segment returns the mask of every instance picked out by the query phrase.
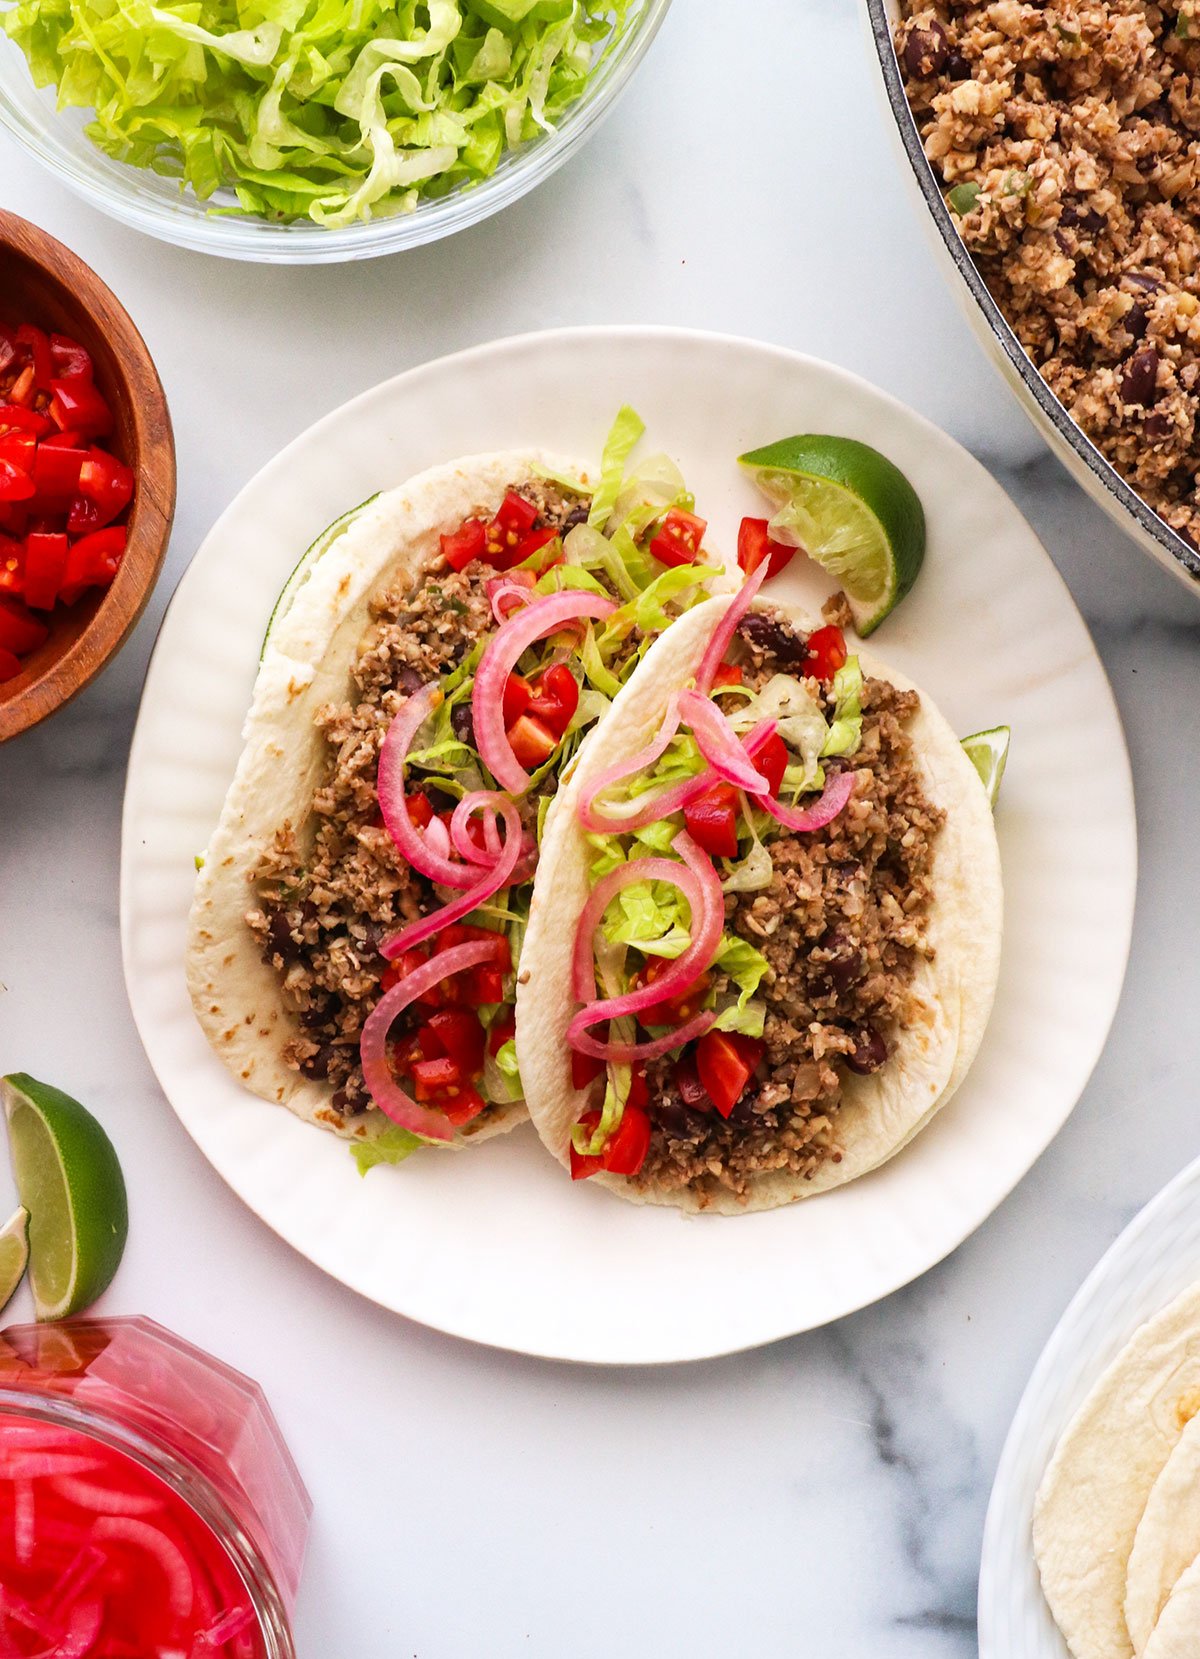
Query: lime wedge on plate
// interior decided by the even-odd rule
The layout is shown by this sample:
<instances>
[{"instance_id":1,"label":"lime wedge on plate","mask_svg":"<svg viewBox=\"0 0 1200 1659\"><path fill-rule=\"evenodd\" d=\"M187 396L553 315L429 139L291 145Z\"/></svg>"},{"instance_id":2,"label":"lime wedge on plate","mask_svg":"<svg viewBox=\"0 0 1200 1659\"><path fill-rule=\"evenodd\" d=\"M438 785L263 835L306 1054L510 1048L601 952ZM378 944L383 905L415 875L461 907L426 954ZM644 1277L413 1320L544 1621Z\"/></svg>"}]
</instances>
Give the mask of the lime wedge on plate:
<instances>
[{"instance_id":1,"label":"lime wedge on plate","mask_svg":"<svg viewBox=\"0 0 1200 1659\"><path fill-rule=\"evenodd\" d=\"M274 629L290 609L297 593L310 576L314 565L343 534L370 504L378 498L378 492L358 506L344 513L324 530L306 550L292 571L278 597L269 619L260 650L260 662Z\"/></svg>"},{"instance_id":2,"label":"lime wedge on plate","mask_svg":"<svg viewBox=\"0 0 1200 1659\"><path fill-rule=\"evenodd\" d=\"M859 441L841 437L810 434L784 439L740 456L739 463L750 471L776 510L771 522L771 536L800 547L843 586L861 637L869 635L913 586L921 568L925 549L925 520L920 500L904 475L882 453Z\"/></svg>"},{"instance_id":3,"label":"lime wedge on plate","mask_svg":"<svg viewBox=\"0 0 1200 1659\"><path fill-rule=\"evenodd\" d=\"M21 1072L3 1079L3 1102L8 1124L11 1157L21 1203L29 1214L29 1267L37 1317L42 1321L63 1318L88 1307L110 1283L120 1262L126 1240L128 1221L125 1185L113 1145L97 1120L72 1097Z\"/></svg>"},{"instance_id":4,"label":"lime wedge on plate","mask_svg":"<svg viewBox=\"0 0 1200 1659\"><path fill-rule=\"evenodd\" d=\"M1001 726L976 733L962 739L962 746L978 773L988 794L991 805L995 806L1004 772L1010 743L1011 734L1009 726Z\"/></svg>"},{"instance_id":5,"label":"lime wedge on plate","mask_svg":"<svg viewBox=\"0 0 1200 1659\"><path fill-rule=\"evenodd\" d=\"M0 1230L0 1312L6 1306L23 1278L28 1259L27 1226L29 1213L21 1206Z\"/></svg>"}]
</instances>

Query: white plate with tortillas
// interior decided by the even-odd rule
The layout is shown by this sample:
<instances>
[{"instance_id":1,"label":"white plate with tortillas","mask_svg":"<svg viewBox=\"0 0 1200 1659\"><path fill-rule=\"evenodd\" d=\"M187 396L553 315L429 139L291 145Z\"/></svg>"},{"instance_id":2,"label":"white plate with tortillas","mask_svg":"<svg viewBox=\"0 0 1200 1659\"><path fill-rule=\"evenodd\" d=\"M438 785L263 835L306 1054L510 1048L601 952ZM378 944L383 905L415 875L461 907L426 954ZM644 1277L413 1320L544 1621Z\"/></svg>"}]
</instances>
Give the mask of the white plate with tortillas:
<instances>
[{"instance_id":1,"label":"white plate with tortillas","mask_svg":"<svg viewBox=\"0 0 1200 1659\"><path fill-rule=\"evenodd\" d=\"M1194 1659L1200 1652L1200 1164L1198 1160L1174 1180L1127 1228L1084 1283L1041 1356L1018 1410L1001 1460L987 1517L979 1593L980 1659Z\"/></svg>"}]
</instances>

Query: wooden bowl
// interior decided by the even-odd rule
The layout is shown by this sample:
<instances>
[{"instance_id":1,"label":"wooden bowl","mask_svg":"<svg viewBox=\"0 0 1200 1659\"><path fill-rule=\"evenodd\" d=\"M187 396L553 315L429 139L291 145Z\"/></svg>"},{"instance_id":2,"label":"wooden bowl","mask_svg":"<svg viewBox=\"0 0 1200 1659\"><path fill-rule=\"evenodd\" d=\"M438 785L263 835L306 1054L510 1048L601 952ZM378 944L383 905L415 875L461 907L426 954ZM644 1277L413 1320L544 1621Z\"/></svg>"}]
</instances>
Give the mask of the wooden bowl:
<instances>
[{"instance_id":1,"label":"wooden bowl","mask_svg":"<svg viewBox=\"0 0 1200 1659\"><path fill-rule=\"evenodd\" d=\"M46 617L51 629L48 641L24 660L21 674L0 685L0 743L22 732L53 713L89 684L126 641L147 603L165 557L175 505L176 469L171 421L162 385L143 339L116 297L88 266L54 238L12 214L0 210L0 317L13 324L27 322L77 338L92 355L97 384L113 411L116 430L105 442L133 471L137 480L125 556L109 590L92 592L68 608L58 607Z\"/></svg>"}]
</instances>

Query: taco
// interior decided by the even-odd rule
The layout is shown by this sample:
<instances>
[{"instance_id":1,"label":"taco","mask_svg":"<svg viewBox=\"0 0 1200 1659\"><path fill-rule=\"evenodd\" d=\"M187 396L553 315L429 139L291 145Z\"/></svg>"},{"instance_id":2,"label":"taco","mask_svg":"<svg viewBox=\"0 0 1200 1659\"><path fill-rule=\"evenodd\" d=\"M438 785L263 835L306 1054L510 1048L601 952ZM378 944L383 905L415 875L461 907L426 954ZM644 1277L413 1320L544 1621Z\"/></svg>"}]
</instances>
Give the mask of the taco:
<instances>
[{"instance_id":1,"label":"taco","mask_svg":"<svg viewBox=\"0 0 1200 1659\"><path fill-rule=\"evenodd\" d=\"M775 1207L853 1180L897 1153L952 1096L975 1056L989 1015L998 974L1002 913L999 855L987 794L951 730L924 694L865 655L848 657L841 629L756 597L764 565L733 599L714 597L690 611L647 655L584 752L551 813L525 942L529 976L517 995L517 1057L532 1117L545 1145L576 1179L593 1178L628 1200L731 1213Z\"/></svg>"},{"instance_id":2,"label":"taco","mask_svg":"<svg viewBox=\"0 0 1200 1659\"><path fill-rule=\"evenodd\" d=\"M704 526L674 464L658 456L625 475L625 462L643 427L631 410L621 411L597 473L526 452L475 457L427 472L335 524L285 588L265 645L236 774L200 870L190 921L187 974L195 1012L214 1050L247 1089L357 1143L360 1165L397 1160L424 1143L455 1148L510 1128L525 1115L514 1053L514 992L540 835L559 773L658 635L721 575L703 551Z\"/></svg>"}]
</instances>

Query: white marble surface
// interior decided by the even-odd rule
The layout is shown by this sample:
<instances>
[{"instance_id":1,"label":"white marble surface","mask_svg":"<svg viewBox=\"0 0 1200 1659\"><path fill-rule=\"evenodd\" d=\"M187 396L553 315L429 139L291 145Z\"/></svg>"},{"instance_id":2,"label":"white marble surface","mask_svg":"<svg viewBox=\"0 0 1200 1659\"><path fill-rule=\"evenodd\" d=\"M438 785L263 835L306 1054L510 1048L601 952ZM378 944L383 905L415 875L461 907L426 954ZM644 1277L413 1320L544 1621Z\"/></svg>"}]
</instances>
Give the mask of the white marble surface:
<instances>
[{"instance_id":1,"label":"white marble surface","mask_svg":"<svg viewBox=\"0 0 1200 1659\"><path fill-rule=\"evenodd\" d=\"M368 266L286 271L219 263L159 246L107 222L0 139L0 202L58 233L112 283L146 333L174 407L182 487L169 565L149 614L119 662L61 719L0 751L0 1065L47 1075L83 1096L109 1122L129 1176L134 1231L107 1309L147 1311L243 1367L266 1384L317 1503L298 1624L301 1659L446 1659L720 1653L925 1659L974 1653L974 1597L983 1514L1003 1435L1037 1352L1085 1272L1137 1208L1200 1149L1193 1094L1198 876L1191 704L1200 609L1067 481L990 368L941 285L883 129L854 0L680 0L626 100L580 159L507 214L449 243ZM388 374L462 345L555 323L671 321L762 336L830 357L881 384L958 436L991 467L1040 531L1094 630L1126 721L1138 787L1143 873L1130 977L1110 1045L1069 1125L1011 1199L953 1258L902 1293L830 1329L724 1362L638 1373L587 1371L486 1352L409 1326L339 1290L257 1224L200 1158L157 1092L127 1013L118 950L117 867L122 776L145 662L165 600L213 518L264 461L316 416Z\"/></svg>"}]
</instances>

